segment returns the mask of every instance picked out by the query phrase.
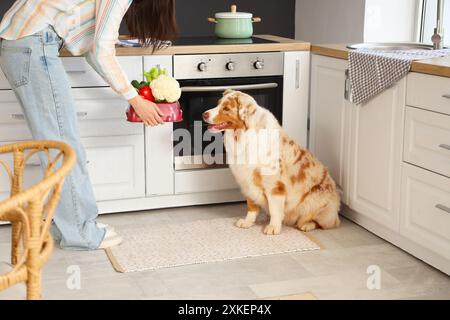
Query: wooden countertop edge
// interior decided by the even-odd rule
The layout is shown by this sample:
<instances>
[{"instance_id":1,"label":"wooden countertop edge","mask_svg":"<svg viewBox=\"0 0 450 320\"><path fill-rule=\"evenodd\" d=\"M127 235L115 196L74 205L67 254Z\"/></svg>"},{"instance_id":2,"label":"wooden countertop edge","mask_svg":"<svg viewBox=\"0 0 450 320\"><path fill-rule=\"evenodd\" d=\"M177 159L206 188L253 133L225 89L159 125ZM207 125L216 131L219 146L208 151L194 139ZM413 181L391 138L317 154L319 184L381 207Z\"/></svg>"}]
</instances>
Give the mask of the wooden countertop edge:
<instances>
[{"instance_id":1,"label":"wooden countertop edge","mask_svg":"<svg viewBox=\"0 0 450 320\"><path fill-rule=\"evenodd\" d=\"M251 52L291 51L310 51L311 45L310 43L271 35L257 35L256 37L269 40L278 41L278 43L248 44L230 45L211 45L189 46L173 46L166 49L158 50L153 53L151 48L141 48L119 47L116 48L116 56L130 56L163 55L190 54L203 54L226 53ZM67 50L63 49L60 54L61 57L69 57L73 56Z\"/></svg>"},{"instance_id":2,"label":"wooden countertop edge","mask_svg":"<svg viewBox=\"0 0 450 320\"><path fill-rule=\"evenodd\" d=\"M345 49L345 47L339 48L334 46L316 45L311 45L311 53L340 59L347 60L348 58L348 49Z\"/></svg>"},{"instance_id":3,"label":"wooden countertop edge","mask_svg":"<svg viewBox=\"0 0 450 320\"><path fill-rule=\"evenodd\" d=\"M413 61L411 68L411 72L414 72L432 75L446 77L450 77L450 57L444 57L442 58L437 58L419 61ZM330 45L311 45L311 52L315 54L325 56L346 60L348 59L348 55L349 49L346 48L345 45L339 45L334 44Z\"/></svg>"},{"instance_id":4,"label":"wooden countertop edge","mask_svg":"<svg viewBox=\"0 0 450 320\"><path fill-rule=\"evenodd\" d=\"M417 61L412 63L411 72L415 72L420 73L432 75L446 77L450 78L450 65L445 66L437 64L433 64L433 62L429 62L428 60L425 62ZM450 56L446 58L450 61ZM436 58L439 59L441 58Z\"/></svg>"}]
</instances>

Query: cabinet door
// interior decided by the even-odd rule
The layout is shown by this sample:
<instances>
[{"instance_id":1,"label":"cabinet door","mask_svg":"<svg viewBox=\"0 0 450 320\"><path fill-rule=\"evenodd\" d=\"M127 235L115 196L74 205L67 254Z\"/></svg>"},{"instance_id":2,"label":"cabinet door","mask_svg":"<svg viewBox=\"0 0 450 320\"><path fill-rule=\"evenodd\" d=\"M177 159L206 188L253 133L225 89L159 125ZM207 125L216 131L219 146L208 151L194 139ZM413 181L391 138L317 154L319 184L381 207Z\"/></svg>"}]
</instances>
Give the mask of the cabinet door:
<instances>
[{"instance_id":1,"label":"cabinet door","mask_svg":"<svg viewBox=\"0 0 450 320\"><path fill-rule=\"evenodd\" d=\"M401 170L402 154L406 82L405 78L398 83L366 103L352 106L350 165L350 207L359 213L391 229L398 231L399 219L399 210L401 178Z\"/></svg>"},{"instance_id":2,"label":"cabinet door","mask_svg":"<svg viewBox=\"0 0 450 320\"><path fill-rule=\"evenodd\" d=\"M315 155L329 170L332 176L343 193L342 200L346 204L348 200L347 188L348 190L347 176L349 125L349 116L351 109L349 102L345 99L346 70L348 65L347 61L343 60L314 55L312 57L311 80L310 113L310 149Z\"/></svg>"},{"instance_id":3,"label":"cabinet door","mask_svg":"<svg viewBox=\"0 0 450 320\"><path fill-rule=\"evenodd\" d=\"M174 167L173 144L173 123L167 123L158 127L146 128L146 166L147 196L170 195L174 193Z\"/></svg>"},{"instance_id":4,"label":"cabinet door","mask_svg":"<svg viewBox=\"0 0 450 320\"><path fill-rule=\"evenodd\" d=\"M104 80L88 63L84 57L63 57L62 62L68 76L70 83L73 88L100 87L110 86ZM117 58L119 62L130 81L134 79L141 81L142 77L142 56L121 56Z\"/></svg>"},{"instance_id":5,"label":"cabinet door","mask_svg":"<svg viewBox=\"0 0 450 320\"><path fill-rule=\"evenodd\" d=\"M283 126L289 136L302 146L307 147L307 133L308 111L309 77L310 65L310 52L286 52L284 55L284 74L283 97Z\"/></svg>"},{"instance_id":6,"label":"cabinet door","mask_svg":"<svg viewBox=\"0 0 450 320\"><path fill-rule=\"evenodd\" d=\"M87 166L97 201L136 198L144 197L145 194L144 135L131 135L129 136L103 137L82 138L82 141L87 153Z\"/></svg>"},{"instance_id":7,"label":"cabinet door","mask_svg":"<svg viewBox=\"0 0 450 320\"><path fill-rule=\"evenodd\" d=\"M87 156L87 167L97 201L127 199L145 197L144 135L131 135L129 136L99 137L82 138L82 142L86 150ZM39 182L43 179L43 174L40 164L39 158L35 155L28 161L24 171L24 187L28 188ZM0 165L0 201L9 197L10 185L8 176ZM0 158L11 168L13 168L11 156L1 155ZM0 144L7 144L13 142L1 142Z\"/></svg>"},{"instance_id":8,"label":"cabinet door","mask_svg":"<svg viewBox=\"0 0 450 320\"><path fill-rule=\"evenodd\" d=\"M173 144L173 123L166 123L164 125L145 129L146 133L146 170L147 196L151 196L170 195L174 194L174 167ZM144 59L144 70L148 71L152 68L158 65L162 68L168 70L169 74L173 74L173 69L172 56L146 56Z\"/></svg>"},{"instance_id":9,"label":"cabinet door","mask_svg":"<svg viewBox=\"0 0 450 320\"><path fill-rule=\"evenodd\" d=\"M442 176L414 166L405 163L403 164L402 191L402 206L400 224L400 233L407 238L447 258L450 266L450 179Z\"/></svg>"}]
</instances>

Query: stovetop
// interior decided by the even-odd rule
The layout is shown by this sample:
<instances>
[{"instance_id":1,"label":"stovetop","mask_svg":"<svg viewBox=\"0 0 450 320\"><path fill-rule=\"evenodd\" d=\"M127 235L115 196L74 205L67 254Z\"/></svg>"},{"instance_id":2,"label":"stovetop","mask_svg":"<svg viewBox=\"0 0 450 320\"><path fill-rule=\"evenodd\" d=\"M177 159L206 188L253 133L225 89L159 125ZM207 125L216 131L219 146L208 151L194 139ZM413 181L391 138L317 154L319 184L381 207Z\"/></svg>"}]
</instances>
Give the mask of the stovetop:
<instances>
[{"instance_id":1,"label":"stovetop","mask_svg":"<svg viewBox=\"0 0 450 320\"><path fill-rule=\"evenodd\" d=\"M248 44L259 44L276 43L276 41L273 41L254 37L250 38L242 39L223 39L212 36L210 37L182 37L177 39L174 43L175 46L189 46L212 45L227 45Z\"/></svg>"}]
</instances>

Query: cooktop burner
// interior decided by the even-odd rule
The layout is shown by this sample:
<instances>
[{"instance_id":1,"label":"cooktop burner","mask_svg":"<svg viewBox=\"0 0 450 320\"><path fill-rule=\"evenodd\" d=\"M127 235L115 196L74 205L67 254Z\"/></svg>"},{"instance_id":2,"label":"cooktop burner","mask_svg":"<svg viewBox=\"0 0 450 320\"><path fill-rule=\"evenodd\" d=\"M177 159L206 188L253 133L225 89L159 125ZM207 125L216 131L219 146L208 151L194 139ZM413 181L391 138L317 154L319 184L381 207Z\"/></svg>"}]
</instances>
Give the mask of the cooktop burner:
<instances>
[{"instance_id":1,"label":"cooktop burner","mask_svg":"<svg viewBox=\"0 0 450 320\"><path fill-rule=\"evenodd\" d=\"M182 46L187 45L191 46L202 45L226 45L247 44L259 44L272 43L276 43L276 41L267 40L259 38L254 37L245 39L223 39L212 36L210 37L184 37L177 39L174 43L174 45Z\"/></svg>"}]
</instances>

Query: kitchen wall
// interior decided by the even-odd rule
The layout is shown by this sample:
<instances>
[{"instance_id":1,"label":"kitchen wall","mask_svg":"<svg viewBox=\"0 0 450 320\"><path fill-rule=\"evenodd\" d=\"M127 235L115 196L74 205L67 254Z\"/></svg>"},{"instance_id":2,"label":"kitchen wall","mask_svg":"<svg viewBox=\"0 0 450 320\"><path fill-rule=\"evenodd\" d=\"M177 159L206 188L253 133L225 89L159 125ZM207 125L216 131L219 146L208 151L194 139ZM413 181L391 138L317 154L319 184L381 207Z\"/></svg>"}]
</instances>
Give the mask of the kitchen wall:
<instances>
[{"instance_id":1,"label":"kitchen wall","mask_svg":"<svg viewBox=\"0 0 450 320\"><path fill-rule=\"evenodd\" d=\"M411 41L418 41L419 26L418 23L420 21L419 16L421 13L419 0L366 0L365 26L364 35L365 42L388 42ZM432 13L436 16L436 10Z\"/></svg>"},{"instance_id":2,"label":"kitchen wall","mask_svg":"<svg viewBox=\"0 0 450 320\"><path fill-rule=\"evenodd\" d=\"M340 43L363 42L364 36L365 0L296 0L296 38L314 43Z\"/></svg>"},{"instance_id":3,"label":"kitchen wall","mask_svg":"<svg viewBox=\"0 0 450 320\"><path fill-rule=\"evenodd\" d=\"M293 38L295 33L295 0L267 0L263 1L257 0L177 0L177 18L180 29L180 36L206 36L214 34L214 26L206 21L207 17L212 16L216 12L229 11L230 6L235 3L238 5L238 11L244 11L251 12L258 16L262 17L263 22L259 24L255 24L255 32L261 34L274 34ZM0 0L0 18L7 11L15 0ZM121 30L122 33L128 33L124 25Z\"/></svg>"}]
</instances>

